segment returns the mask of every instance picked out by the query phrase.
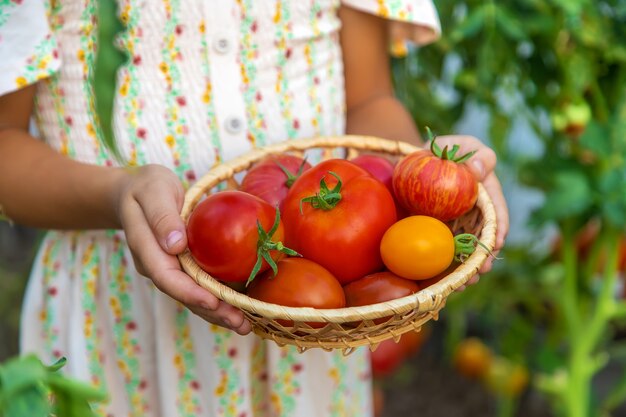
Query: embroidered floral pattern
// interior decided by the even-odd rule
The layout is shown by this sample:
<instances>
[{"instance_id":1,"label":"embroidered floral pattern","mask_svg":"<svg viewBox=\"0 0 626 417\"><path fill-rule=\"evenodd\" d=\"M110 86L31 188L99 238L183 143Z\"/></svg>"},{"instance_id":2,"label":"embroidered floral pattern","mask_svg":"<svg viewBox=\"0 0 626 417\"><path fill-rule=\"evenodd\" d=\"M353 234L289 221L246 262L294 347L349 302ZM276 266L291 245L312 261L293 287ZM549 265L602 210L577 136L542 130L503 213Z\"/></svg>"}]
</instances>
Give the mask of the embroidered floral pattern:
<instances>
[{"instance_id":1,"label":"embroidered floral pattern","mask_svg":"<svg viewBox=\"0 0 626 417\"><path fill-rule=\"evenodd\" d=\"M163 0L167 18L165 26L164 45L162 51L162 57L161 70L165 79L167 88L166 97L166 110L165 114L167 130L164 140L172 153L174 169L186 188L189 184L189 179L191 168L189 161L189 153L187 140L188 126L184 114L187 100L181 88L181 75L179 64L184 58L177 40L183 31L188 29L180 20L180 14L181 0Z\"/></svg>"},{"instance_id":2,"label":"embroidered floral pattern","mask_svg":"<svg viewBox=\"0 0 626 417\"><path fill-rule=\"evenodd\" d=\"M195 376L196 364L190 332L190 327L188 322L189 310L178 304L176 311L176 326L174 336L176 351L173 362L178 375L178 390L176 403L180 417L194 417L202 413L198 397L199 383Z\"/></svg>"},{"instance_id":3,"label":"embroidered floral pattern","mask_svg":"<svg viewBox=\"0 0 626 417\"><path fill-rule=\"evenodd\" d=\"M295 138L300 127L300 123L293 113L293 92L289 88L289 79L286 73L286 67L293 54L291 43L293 36L291 29L291 17L290 2L286 0L277 0L275 8L274 20L275 26L275 40L277 61L276 66L276 93L278 94L281 113L288 138L291 139Z\"/></svg>"},{"instance_id":4,"label":"embroidered floral pattern","mask_svg":"<svg viewBox=\"0 0 626 417\"><path fill-rule=\"evenodd\" d=\"M114 247L111 262L111 270L114 274L109 283L109 304L113 318L113 329L118 369L122 376L132 416L143 416L149 409L148 399L142 395L141 385L146 379L141 368L139 357L141 350L141 345L137 337L138 323L134 316L132 295L133 287L133 281L127 270L128 263L120 236L116 234L112 236Z\"/></svg>"},{"instance_id":5,"label":"embroidered floral pattern","mask_svg":"<svg viewBox=\"0 0 626 417\"><path fill-rule=\"evenodd\" d=\"M257 35L258 25L252 12L253 4L253 0L238 0L241 17L240 33L241 45L239 56L244 97L246 104L246 111L248 123L248 139L253 146L263 146L266 141L266 128L265 119L261 109L263 102L263 97L257 86L257 65L255 61L258 57L259 49L255 41Z\"/></svg>"},{"instance_id":6,"label":"embroidered floral pattern","mask_svg":"<svg viewBox=\"0 0 626 417\"><path fill-rule=\"evenodd\" d=\"M141 124L144 104L144 100L140 94L141 85L138 75L138 69L142 64L142 57L137 51L138 44L142 41L142 30L139 25L140 9L132 4L133 0L119 1L119 17L126 30L119 35L119 45L127 54L130 58L129 63L120 68L118 76L119 83L118 93L121 97L124 117L126 121L126 131L130 145L130 153L127 163L131 166L146 165L147 159L144 150L144 143L148 134L148 129Z\"/></svg>"}]
</instances>

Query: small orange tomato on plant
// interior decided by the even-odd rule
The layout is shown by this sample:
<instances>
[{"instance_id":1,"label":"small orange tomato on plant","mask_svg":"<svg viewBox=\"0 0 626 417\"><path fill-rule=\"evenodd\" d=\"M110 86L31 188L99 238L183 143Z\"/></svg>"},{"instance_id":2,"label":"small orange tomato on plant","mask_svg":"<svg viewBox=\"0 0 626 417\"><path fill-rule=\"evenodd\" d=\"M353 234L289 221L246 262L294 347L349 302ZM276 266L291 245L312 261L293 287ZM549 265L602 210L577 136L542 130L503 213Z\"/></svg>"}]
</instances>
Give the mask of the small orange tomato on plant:
<instances>
[{"instance_id":1,"label":"small orange tomato on plant","mask_svg":"<svg viewBox=\"0 0 626 417\"><path fill-rule=\"evenodd\" d=\"M478 183L474 176L464 162L472 156L474 151L456 158L460 146L454 145L451 150L446 146L442 150L436 144L436 140L432 139L430 150L422 150L411 153L397 163L394 171L392 182L395 197L398 203L411 213L431 216L445 222L457 218L470 210L475 204L478 194Z\"/></svg>"},{"instance_id":2,"label":"small orange tomato on plant","mask_svg":"<svg viewBox=\"0 0 626 417\"><path fill-rule=\"evenodd\" d=\"M481 379L487 375L493 361L493 354L490 348L485 345L480 339L473 337L464 340L458 345L454 353L453 362L455 367L459 373L470 379Z\"/></svg>"}]
</instances>

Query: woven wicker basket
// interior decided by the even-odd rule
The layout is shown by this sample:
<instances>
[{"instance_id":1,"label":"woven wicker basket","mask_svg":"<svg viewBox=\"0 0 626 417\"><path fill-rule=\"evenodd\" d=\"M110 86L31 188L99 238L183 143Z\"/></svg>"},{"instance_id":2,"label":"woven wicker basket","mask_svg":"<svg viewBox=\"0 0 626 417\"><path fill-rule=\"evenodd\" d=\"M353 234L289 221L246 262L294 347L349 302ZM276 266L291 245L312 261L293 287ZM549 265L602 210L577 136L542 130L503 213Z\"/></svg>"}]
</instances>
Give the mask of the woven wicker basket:
<instances>
[{"instance_id":1,"label":"woven wicker basket","mask_svg":"<svg viewBox=\"0 0 626 417\"><path fill-rule=\"evenodd\" d=\"M183 268L197 283L222 300L242 310L252 324L255 333L280 345L296 345L301 352L309 348L342 349L348 355L355 347L368 345L373 351L382 340L393 338L397 341L403 333L420 330L422 325L432 319L437 319L439 311L444 307L446 299L453 291L467 282L478 270L489 254L485 249L480 247L469 258L452 272L434 284L410 296L368 306L333 309L293 308L263 302L249 297L221 283L206 273L196 264L188 251L179 256ZM420 149L407 143L362 136L338 136L289 141L254 150L240 157L216 166L187 191L182 213L185 223L198 202L219 185L234 189L238 187L235 174L244 172L257 162L270 154L290 153L300 155L311 149L321 149L324 160L339 151L348 158L352 158L363 152L383 154L391 158L398 158ZM474 233L487 248L494 249L496 225L494 208L484 188L480 184L478 200L474 209L451 224L454 233ZM307 324L313 322L327 323L323 328L313 328ZM283 327L276 319L295 323L292 327ZM378 318L389 318L383 322L373 323Z\"/></svg>"}]
</instances>

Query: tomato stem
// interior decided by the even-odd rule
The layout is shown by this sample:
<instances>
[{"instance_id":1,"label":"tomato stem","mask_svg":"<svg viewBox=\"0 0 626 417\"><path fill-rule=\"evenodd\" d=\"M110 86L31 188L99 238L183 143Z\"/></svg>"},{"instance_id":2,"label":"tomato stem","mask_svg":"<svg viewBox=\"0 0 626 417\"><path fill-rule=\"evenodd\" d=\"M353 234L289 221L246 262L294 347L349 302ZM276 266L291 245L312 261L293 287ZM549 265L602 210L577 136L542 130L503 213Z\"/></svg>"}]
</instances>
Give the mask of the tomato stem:
<instances>
[{"instance_id":1,"label":"tomato stem","mask_svg":"<svg viewBox=\"0 0 626 417\"><path fill-rule=\"evenodd\" d=\"M467 153L456 158L456 153L460 150L460 146L457 144L453 145L452 150L446 145L442 150L436 143L437 136L433 134L431 130L427 126L427 136L430 141L430 151L436 156L443 160L449 160L456 163L463 163L473 156L477 151L475 150Z\"/></svg>"},{"instance_id":2,"label":"tomato stem","mask_svg":"<svg viewBox=\"0 0 626 417\"><path fill-rule=\"evenodd\" d=\"M250 274L246 283L246 287L249 285L259 272L264 260L271 266L274 276L278 273L276 262L272 258L269 251L278 251L289 256L301 256L299 253L289 248L285 247L283 243L279 241L277 242L272 241L272 237L278 228L280 223L280 213L277 207L274 222L270 230L266 232L263 228L259 220L257 220L257 226L259 238L257 242L257 260Z\"/></svg>"},{"instance_id":3,"label":"tomato stem","mask_svg":"<svg viewBox=\"0 0 626 417\"><path fill-rule=\"evenodd\" d=\"M331 210L341 201L342 197L340 193L342 182L338 174L328 170L328 173L334 176L338 182L332 190L329 189L325 181L325 176L320 181L320 191L316 195L304 198L300 202L300 212L303 213L303 203L308 202L314 209Z\"/></svg>"},{"instance_id":4,"label":"tomato stem","mask_svg":"<svg viewBox=\"0 0 626 417\"><path fill-rule=\"evenodd\" d=\"M454 237L455 247L455 260L460 262L464 262L468 257L474 253L477 246L480 246L488 252L492 256L497 259L498 259L489 248L485 245L474 235L469 233L459 234Z\"/></svg>"},{"instance_id":5,"label":"tomato stem","mask_svg":"<svg viewBox=\"0 0 626 417\"><path fill-rule=\"evenodd\" d=\"M306 162L306 158L304 158L297 171L294 175L282 164L277 160L273 160L276 164L283 172L287 177L285 184L290 189L293 184L301 175L304 169Z\"/></svg>"}]
</instances>

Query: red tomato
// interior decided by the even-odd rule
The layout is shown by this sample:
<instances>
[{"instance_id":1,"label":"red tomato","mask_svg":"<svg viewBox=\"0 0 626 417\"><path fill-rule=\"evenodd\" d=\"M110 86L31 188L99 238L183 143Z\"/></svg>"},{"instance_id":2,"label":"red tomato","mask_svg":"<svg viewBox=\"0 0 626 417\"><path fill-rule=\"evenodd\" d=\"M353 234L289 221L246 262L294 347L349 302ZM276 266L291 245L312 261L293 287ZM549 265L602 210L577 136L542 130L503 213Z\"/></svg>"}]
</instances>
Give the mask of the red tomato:
<instances>
[{"instance_id":1,"label":"red tomato","mask_svg":"<svg viewBox=\"0 0 626 417\"><path fill-rule=\"evenodd\" d=\"M405 358L411 357L419 352L419 351L426 340L430 333L429 328L423 325L420 332L410 331L402 335L399 342L402 346L404 351Z\"/></svg>"},{"instance_id":2,"label":"red tomato","mask_svg":"<svg viewBox=\"0 0 626 417\"><path fill-rule=\"evenodd\" d=\"M375 351L372 352L370 357L372 369L372 374L374 378L382 378L390 375L398 369L405 359L404 348L392 339L387 339L380 343Z\"/></svg>"},{"instance_id":3,"label":"red tomato","mask_svg":"<svg viewBox=\"0 0 626 417\"><path fill-rule=\"evenodd\" d=\"M388 339L380 343L377 349L371 353L371 357L372 373L375 378L380 378L388 376L397 370L407 359L416 354L424 343L430 333L427 328L423 327L420 332L410 331L402 335L397 343L392 339Z\"/></svg>"},{"instance_id":4,"label":"red tomato","mask_svg":"<svg viewBox=\"0 0 626 417\"><path fill-rule=\"evenodd\" d=\"M268 156L250 169L245 176L240 186L240 190L257 196L266 201L275 207L281 207L282 203L289 189L295 180L305 171L312 167L310 164L297 156L286 154Z\"/></svg>"},{"instance_id":5,"label":"red tomato","mask_svg":"<svg viewBox=\"0 0 626 417\"><path fill-rule=\"evenodd\" d=\"M392 181L394 193L398 202L411 213L431 216L445 222L457 218L471 209L477 200L478 192L478 185L477 181L467 166L461 162L468 158L470 154L455 159L456 148L440 150L432 140L431 150L422 150L411 153L401 160L395 167Z\"/></svg>"},{"instance_id":6,"label":"red tomato","mask_svg":"<svg viewBox=\"0 0 626 417\"><path fill-rule=\"evenodd\" d=\"M229 282L245 282L249 277L258 259L257 249L260 236L257 220L265 232L270 231L276 220L277 209L255 196L239 191L222 191L210 195L196 206L189 218L187 226L188 242L189 249L193 258L203 270L218 279ZM276 229L271 237L274 242L282 241L284 236L283 224L279 221ZM270 250L269 254L274 261L283 257L283 253L276 250ZM267 270L270 266L264 259L260 267L260 272ZM264 244L267 249L274 249L275 243L267 240Z\"/></svg>"},{"instance_id":7,"label":"red tomato","mask_svg":"<svg viewBox=\"0 0 626 417\"><path fill-rule=\"evenodd\" d=\"M285 258L277 263L278 271L275 277L270 270L253 281L249 287L247 294L253 298L270 303L292 307L309 307L321 309L340 308L345 307L345 297L342 287L334 276L327 270L313 261L303 258ZM324 323L307 323L313 327L323 327ZM292 324L285 321L278 321L289 327Z\"/></svg>"},{"instance_id":8,"label":"red tomato","mask_svg":"<svg viewBox=\"0 0 626 417\"><path fill-rule=\"evenodd\" d=\"M348 307L369 305L396 299L416 293L420 289L416 282L402 278L390 272L385 271L371 274L351 282L344 287L344 291L346 295L346 304ZM384 323L388 318L380 318L373 321L376 323Z\"/></svg>"},{"instance_id":9,"label":"red tomato","mask_svg":"<svg viewBox=\"0 0 626 417\"><path fill-rule=\"evenodd\" d=\"M380 181L386 186L394 198L394 202L396 202L397 219L406 217L410 214L395 200L392 183L392 179L394 168L394 164L387 159L381 156L366 154L362 154L351 160L355 164L363 168Z\"/></svg>"},{"instance_id":10,"label":"red tomato","mask_svg":"<svg viewBox=\"0 0 626 417\"><path fill-rule=\"evenodd\" d=\"M394 164L387 159L381 156L367 154L363 154L356 157L351 160L350 161L364 169L384 184L388 188L390 192L393 192L392 183L392 177L394 169Z\"/></svg>"},{"instance_id":11,"label":"red tomato","mask_svg":"<svg viewBox=\"0 0 626 417\"><path fill-rule=\"evenodd\" d=\"M345 160L331 159L320 163L304 173L293 185L284 202L283 217L286 233L284 243L306 257L327 268L343 285L382 268L382 262L379 250L379 243L384 233L396 220L396 213L393 198L384 185L361 168ZM337 177L342 180L339 184Z\"/></svg>"}]
</instances>

